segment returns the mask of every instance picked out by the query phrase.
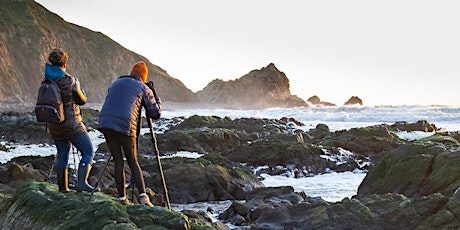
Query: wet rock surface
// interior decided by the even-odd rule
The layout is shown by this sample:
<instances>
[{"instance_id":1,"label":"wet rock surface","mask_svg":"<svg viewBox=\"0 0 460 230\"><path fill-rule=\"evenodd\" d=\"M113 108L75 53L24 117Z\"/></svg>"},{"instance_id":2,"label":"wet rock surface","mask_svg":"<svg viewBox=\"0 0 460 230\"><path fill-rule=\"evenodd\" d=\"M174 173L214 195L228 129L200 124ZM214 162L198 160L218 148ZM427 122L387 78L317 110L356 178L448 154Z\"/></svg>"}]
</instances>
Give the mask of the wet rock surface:
<instances>
[{"instance_id":1,"label":"wet rock surface","mask_svg":"<svg viewBox=\"0 0 460 230\"><path fill-rule=\"evenodd\" d=\"M306 131L301 129L302 123L290 118L272 119L234 119L211 116L193 116L188 118L163 119L158 122L165 128L156 134L161 156L167 156L179 151L187 151L202 154L200 158L162 158L161 162L167 183L170 200L174 203L192 203L202 201L233 200L233 204L224 212L219 215L220 220L242 228L265 229L390 229L396 227L400 229L431 229L435 228L454 229L460 227L458 206L460 197L457 189L460 185L459 154L459 133L439 132L435 125L423 120L415 123L399 122L392 125L385 124L331 132L325 123ZM260 173L293 177L305 177L332 171L340 172L362 170L368 172L355 197L335 203L294 191L292 187L267 188L262 185ZM55 177L52 168L54 156L42 157L18 157L0 166L0 207L4 210L13 210L10 206L22 185L28 181L44 182L43 187L55 186ZM155 204L160 207L164 204L163 188L150 132L140 136L139 159L150 195ZM104 168L108 153L106 143L101 143L98 148L89 179L90 184L95 184L99 173L104 172L99 185L103 193L115 198L116 192L113 176L113 163L109 161L108 168ZM2 114L0 121L2 128L2 143L20 136L36 123L30 118L31 114ZM436 133L431 136L414 141L402 140L396 133L402 131L419 131ZM224 229L222 223L209 224L209 217L189 211L185 216L195 217L193 223L202 223L210 228ZM88 111L88 127L97 128L97 111ZM22 143L39 143L46 138L28 139ZM20 129L16 122L25 123L29 120L29 124ZM37 135L47 135L39 127ZM130 171L126 165L128 184L130 179ZM71 177L70 184L75 184L75 178ZM135 197L139 194L134 190Z\"/></svg>"}]
</instances>

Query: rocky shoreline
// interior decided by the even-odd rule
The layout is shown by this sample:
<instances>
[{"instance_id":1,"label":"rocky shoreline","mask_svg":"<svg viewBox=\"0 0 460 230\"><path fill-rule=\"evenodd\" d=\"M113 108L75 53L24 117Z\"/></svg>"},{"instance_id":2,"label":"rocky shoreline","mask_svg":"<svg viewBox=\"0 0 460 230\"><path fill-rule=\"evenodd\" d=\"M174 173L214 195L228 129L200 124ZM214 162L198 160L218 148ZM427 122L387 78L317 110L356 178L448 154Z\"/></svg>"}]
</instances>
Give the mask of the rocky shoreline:
<instances>
[{"instance_id":1,"label":"rocky shoreline","mask_svg":"<svg viewBox=\"0 0 460 230\"><path fill-rule=\"evenodd\" d=\"M456 204L460 201L457 189L460 185L459 150L460 135L456 132L439 132L434 124L424 121L414 123L398 122L392 125L379 125L331 132L326 124L320 124L308 131L301 131L302 123L291 118L272 119L234 118L210 116L192 116L187 118L181 117L160 120L161 127L167 127L162 134L157 134L159 148L163 154L185 151L203 153L201 158L168 158L161 161L168 184L168 191L172 203L191 203L205 201L233 200L233 204L224 212L219 214L220 221L212 223L207 214L188 210L173 215L179 218L172 220L183 229L227 229L226 223L249 229L431 229L451 229L460 227L460 211ZM0 225L15 228L36 226L53 228L67 224L64 216L60 221L43 221L27 204L43 197L53 197L62 205L74 206L88 194L71 194L71 198L60 196L55 185L55 179L49 173L53 163L53 156L45 157L18 157L0 166ZM335 203L294 191L292 187L266 188L262 183L259 174L282 175L288 173L297 177L306 177L332 171L341 172L357 170L369 171L355 197ZM0 149L7 149L2 143L6 141L26 144L49 143L50 139L43 126L37 123L32 113L7 112L0 116L1 138ZM151 135L147 133L140 137L139 161L145 173L146 186L153 189L150 195L156 204L155 215L163 215L163 192L157 164L153 158ZM121 220L104 213L105 222L98 222L99 226L107 226L109 218L119 224L133 229L150 226L132 216L133 212L145 214L151 211L132 207L126 209L113 204L114 184L112 163L110 163L99 185L103 190L100 200L111 204L112 209L121 210L125 219ZM89 182L94 184L103 167L108 151L103 142L98 148ZM403 140L396 135L397 131L413 131L434 132L432 136L414 141ZM90 131L97 128L98 110L84 109L85 123ZM45 203L52 213L63 206ZM267 167L255 174L253 169ZM162 222L157 225L167 228L167 224ZM12 213L21 213L22 219Z\"/></svg>"}]
</instances>

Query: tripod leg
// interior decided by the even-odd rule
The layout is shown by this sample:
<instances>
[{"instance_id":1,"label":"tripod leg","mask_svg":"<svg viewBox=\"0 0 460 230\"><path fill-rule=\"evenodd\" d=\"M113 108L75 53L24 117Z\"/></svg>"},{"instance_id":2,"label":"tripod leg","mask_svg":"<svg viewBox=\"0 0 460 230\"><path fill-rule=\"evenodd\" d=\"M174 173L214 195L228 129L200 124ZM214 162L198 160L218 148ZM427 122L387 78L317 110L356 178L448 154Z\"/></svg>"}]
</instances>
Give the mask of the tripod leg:
<instances>
[{"instance_id":1,"label":"tripod leg","mask_svg":"<svg viewBox=\"0 0 460 230\"><path fill-rule=\"evenodd\" d=\"M75 155L76 157L75 147L73 144L72 146L73 160L74 164L74 168L73 173L74 171L74 177L77 177L78 174L77 169L78 171L78 167L76 163L76 159Z\"/></svg>"},{"instance_id":2,"label":"tripod leg","mask_svg":"<svg viewBox=\"0 0 460 230\"><path fill-rule=\"evenodd\" d=\"M57 157L57 155L54 155L53 165L51 167L47 178L46 181L50 182L51 175L54 169L56 163Z\"/></svg>"},{"instance_id":3,"label":"tripod leg","mask_svg":"<svg viewBox=\"0 0 460 230\"><path fill-rule=\"evenodd\" d=\"M147 119L148 123L148 124L152 138L152 143L153 141L154 148L156 155L158 165L160 174L161 176L164 192L165 197L166 201L166 204L169 210L171 210L171 206L170 205L168 192L166 183L164 175L162 168L160 157L160 153L158 148L156 136L154 132L152 121L151 117Z\"/></svg>"},{"instance_id":4,"label":"tripod leg","mask_svg":"<svg viewBox=\"0 0 460 230\"><path fill-rule=\"evenodd\" d=\"M94 187L95 188L97 188L98 185L108 165L112 156L109 152L109 154L107 158L104 166L103 169L99 175L96 183ZM86 208L90 202L95 191L95 189L94 188L91 192L90 196L85 204L83 208Z\"/></svg>"},{"instance_id":5,"label":"tripod leg","mask_svg":"<svg viewBox=\"0 0 460 230\"><path fill-rule=\"evenodd\" d=\"M132 197L131 195L132 199L132 203L134 203L134 190L135 184L133 180L133 176L131 174L131 185L132 189L131 187L132 191L132 195L131 193Z\"/></svg>"}]
</instances>

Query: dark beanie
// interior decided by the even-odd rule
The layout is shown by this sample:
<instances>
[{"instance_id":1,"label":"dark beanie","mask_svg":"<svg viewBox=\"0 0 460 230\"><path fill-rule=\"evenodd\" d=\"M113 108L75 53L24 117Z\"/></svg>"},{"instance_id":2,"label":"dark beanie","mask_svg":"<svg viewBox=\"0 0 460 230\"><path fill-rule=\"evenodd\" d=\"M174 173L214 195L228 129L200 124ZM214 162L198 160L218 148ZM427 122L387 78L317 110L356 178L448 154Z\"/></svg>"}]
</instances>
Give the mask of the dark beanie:
<instances>
[{"instance_id":1,"label":"dark beanie","mask_svg":"<svg viewBox=\"0 0 460 230\"><path fill-rule=\"evenodd\" d=\"M52 65L61 66L65 65L68 57L67 52L56 48L52 50L49 55L48 60Z\"/></svg>"},{"instance_id":2,"label":"dark beanie","mask_svg":"<svg viewBox=\"0 0 460 230\"><path fill-rule=\"evenodd\" d=\"M138 61L133 67L131 71L131 74L136 74L141 77L141 78L144 83L147 81L148 71L147 67L145 63L141 61Z\"/></svg>"}]
</instances>

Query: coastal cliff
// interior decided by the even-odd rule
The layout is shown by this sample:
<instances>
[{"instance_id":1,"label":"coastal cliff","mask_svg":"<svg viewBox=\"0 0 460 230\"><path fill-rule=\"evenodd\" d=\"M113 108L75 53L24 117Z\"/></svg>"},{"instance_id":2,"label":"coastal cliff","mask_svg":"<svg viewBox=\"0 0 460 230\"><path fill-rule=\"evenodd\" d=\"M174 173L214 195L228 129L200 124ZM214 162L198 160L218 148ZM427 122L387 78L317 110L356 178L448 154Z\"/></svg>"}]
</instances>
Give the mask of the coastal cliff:
<instances>
[{"instance_id":1,"label":"coastal cliff","mask_svg":"<svg viewBox=\"0 0 460 230\"><path fill-rule=\"evenodd\" d=\"M145 61L150 71L149 79L154 81L162 99L166 101L196 102L196 95L179 80L170 76L165 70L151 63L144 57L125 48L105 35L68 22L32 0L5 0L0 2L0 103L11 110L29 110L35 104L37 91L44 74L44 66L48 53L54 48L62 48L68 51L69 57L67 71L72 75L79 78L82 86L85 90L91 103L103 103L109 84L119 76L128 74L133 64L139 61Z\"/></svg>"},{"instance_id":2,"label":"coastal cliff","mask_svg":"<svg viewBox=\"0 0 460 230\"><path fill-rule=\"evenodd\" d=\"M291 107L306 106L306 102L290 93L288 78L272 64L259 70L253 70L236 80L225 82L221 80L215 80L210 83L201 91L194 93L179 80L169 75L167 71L149 61L146 57L128 50L104 34L67 22L58 15L51 12L32 0L6 0L0 2L0 86L0 109L18 111L31 111L35 103L37 91L44 74L44 66L49 52L54 48L61 48L67 51L69 55L67 70L69 74L79 78L82 86L85 90L89 99L89 103L101 104L105 98L109 84L119 76L128 74L133 64L139 61L145 61L149 70L149 80L154 82L162 101L209 104L218 107L245 108Z\"/></svg>"}]
</instances>

